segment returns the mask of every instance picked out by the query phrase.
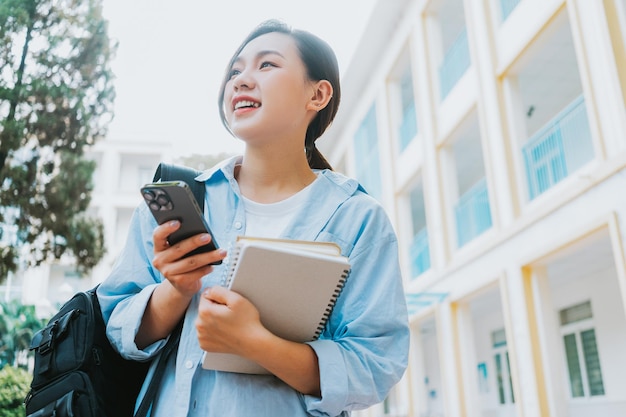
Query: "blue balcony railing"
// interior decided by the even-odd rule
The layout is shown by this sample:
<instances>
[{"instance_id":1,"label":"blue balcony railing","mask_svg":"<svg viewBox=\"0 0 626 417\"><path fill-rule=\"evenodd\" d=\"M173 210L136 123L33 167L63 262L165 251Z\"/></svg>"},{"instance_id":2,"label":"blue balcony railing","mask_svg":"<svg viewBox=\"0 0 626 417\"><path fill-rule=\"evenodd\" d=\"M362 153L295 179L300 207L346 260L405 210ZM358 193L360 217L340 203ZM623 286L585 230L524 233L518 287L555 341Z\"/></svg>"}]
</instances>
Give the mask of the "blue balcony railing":
<instances>
[{"instance_id":1,"label":"blue balcony railing","mask_svg":"<svg viewBox=\"0 0 626 417\"><path fill-rule=\"evenodd\" d=\"M423 292L419 293L407 293L405 296L407 304L408 312L409 316L413 315L424 309L429 307L440 303L444 301L448 295L448 293L430 292Z\"/></svg>"},{"instance_id":2,"label":"blue balcony railing","mask_svg":"<svg viewBox=\"0 0 626 417\"><path fill-rule=\"evenodd\" d=\"M415 103L414 100L410 105L405 108L402 115L402 120L398 130L399 136L400 151L403 151L417 134L417 123Z\"/></svg>"},{"instance_id":3,"label":"blue balcony railing","mask_svg":"<svg viewBox=\"0 0 626 417\"><path fill-rule=\"evenodd\" d=\"M424 226L414 237L410 248L411 270L411 276L414 278L420 275L424 272L430 269L430 255L428 237L427 229Z\"/></svg>"},{"instance_id":4,"label":"blue balcony railing","mask_svg":"<svg viewBox=\"0 0 626 417\"><path fill-rule=\"evenodd\" d=\"M485 177L477 183L460 198L455 208L455 215L458 246L461 247L468 242L481 234L492 226L492 221L489 203L488 192Z\"/></svg>"},{"instance_id":5,"label":"blue balcony railing","mask_svg":"<svg viewBox=\"0 0 626 417\"><path fill-rule=\"evenodd\" d=\"M470 58L467 34L466 28L464 28L447 51L439 70L439 77L441 101L445 98L470 66Z\"/></svg>"},{"instance_id":6,"label":"blue balcony railing","mask_svg":"<svg viewBox=\"0 0 626 417\"><path fill-rule=\"evenodd\" d=\"M547 190L589 161L593 159L594 152L584 98L580 96L571 103L532 137L522 149L526 170L529 193L529 199L533 199Z\"/></svg>"},{"instance_id":7,"label":"blue balcony railing","mask_svg":"<svg viewBox=\"0 0 626 417\"><path fill-rule=\"evenodd\" d=\"M501 11L502 21L505 21L521 0L500 0L500 5Z\"/></svg>"}]
</instances>

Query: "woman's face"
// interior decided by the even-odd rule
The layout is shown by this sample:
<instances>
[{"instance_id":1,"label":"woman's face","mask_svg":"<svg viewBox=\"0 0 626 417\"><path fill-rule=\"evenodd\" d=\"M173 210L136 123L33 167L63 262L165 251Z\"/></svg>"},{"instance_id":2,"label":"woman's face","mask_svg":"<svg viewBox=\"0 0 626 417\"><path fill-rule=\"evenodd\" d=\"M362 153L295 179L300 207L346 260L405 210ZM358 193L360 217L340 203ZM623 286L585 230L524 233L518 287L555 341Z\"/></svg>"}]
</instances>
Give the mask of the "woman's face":
<instances>
[{"instance_id":1,"label":"woman's face","mask_svg":"<svg viewBox=\"0 0 626 417\"><path fill-rule=\"evenodd\" d=\"M307 108L307 104L314 95L313 83L307 79L306 70L300 57L295 41L288 35L280 33L268 33L252 40L244 48L230 69L230 78L225 85L224 104L226 119L234 135L246 141L258 141L292 137L296 135L303 139L310 117L311 110Z\"/></svg>"}]
</instances>

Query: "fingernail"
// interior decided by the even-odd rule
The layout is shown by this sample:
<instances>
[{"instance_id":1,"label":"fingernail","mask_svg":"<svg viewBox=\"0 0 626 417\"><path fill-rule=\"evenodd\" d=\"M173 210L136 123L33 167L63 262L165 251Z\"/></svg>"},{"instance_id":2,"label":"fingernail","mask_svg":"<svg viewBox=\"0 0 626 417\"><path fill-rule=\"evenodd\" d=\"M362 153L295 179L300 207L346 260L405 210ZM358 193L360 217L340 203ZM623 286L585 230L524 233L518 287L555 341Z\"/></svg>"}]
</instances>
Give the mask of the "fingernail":
<instances>
[{"instance_id":1,"label":"fingernail","mask_svg":"<svg viewBox=\"0 0 626 417\"><path fill-rule=\"evenodd\" d=\"M201 241L205 242L210 240L210 235L208 234L202 234L200 238Z\"/></svg>"},{"instance_id":2,"label":"fingernail","mask_svg":"<svg viewBox=\"0 0 626 417\"><path fill-rule=\"evenodd\" d=\"M169 226L174 227L179 225L179 221L177 220L173 220L169 222Z\"/></svg>"}]
</instances>

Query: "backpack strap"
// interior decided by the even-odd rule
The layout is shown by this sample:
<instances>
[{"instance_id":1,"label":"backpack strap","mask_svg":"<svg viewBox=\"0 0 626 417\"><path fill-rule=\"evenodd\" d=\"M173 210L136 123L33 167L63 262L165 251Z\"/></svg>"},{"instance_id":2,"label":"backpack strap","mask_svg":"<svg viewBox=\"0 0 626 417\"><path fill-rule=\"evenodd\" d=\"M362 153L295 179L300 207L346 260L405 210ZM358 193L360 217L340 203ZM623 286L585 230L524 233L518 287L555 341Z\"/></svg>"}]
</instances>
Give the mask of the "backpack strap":
<instances>
[{"instance_id":1,"label":"backpack strap","mask_svg":"<svg viewBox=\"0 0 626 417\"><path fill-rule=\"evenodd\" d=\"M137 410L134 414L134 417L146 417L151 410L153 404L161 381L164 374L167 362L170 357L177 349L180 339L183 323L182 319L171 334L158 359L157 365L145 393Z\"/></svg>"},{"instance_id":2,"label":"backpack strap","mask_svg":"<svg viewBox=\"0 0 626 417\"><path fill-rule=\"evenodd\" d=\"M167 364L169 358L177 349L182 330L183 320L181 320L171 334L158 359L158 363L156 367L145 394L137 410L133 417L146 417L151 409L153 403ZM153 182L164 181L181 180L187 183L191 189L201 209L204 210L205 183L194 180L201 172L195 169L185 166L161 162L158 166L153 177Z\"/></svg>"},{"instance_id":3,"label":"backpack strap","mask_svg":"<svg viewBox=\"0 0 626 417\"><path fill-rule=\"evenodd\" d=\"M187 183L191 189L201 209L204 210L204 206L205 184L194 179L201 174L201 171L186 166L161 162L154 173L153 182L163 182L175 180L181 180Z\"/></svg>"}]
</instances>

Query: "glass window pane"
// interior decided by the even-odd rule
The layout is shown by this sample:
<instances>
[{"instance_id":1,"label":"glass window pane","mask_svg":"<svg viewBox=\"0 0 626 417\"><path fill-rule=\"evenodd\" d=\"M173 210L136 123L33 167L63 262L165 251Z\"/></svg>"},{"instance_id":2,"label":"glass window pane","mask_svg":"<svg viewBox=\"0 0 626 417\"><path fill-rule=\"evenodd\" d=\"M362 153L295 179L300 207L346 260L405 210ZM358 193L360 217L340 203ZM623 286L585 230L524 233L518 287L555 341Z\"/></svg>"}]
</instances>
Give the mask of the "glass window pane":
<instances>
[{"instance_id":1,"label":"glass window pane","mask_svg":"<svg viewBox=\"0 0 626 417\"><path fill-rule=\"evenodd\" d=\"M569 334L564 336L565 351L570 382L572 397L583 397L584 393L582 377L578 352L576 338L575 334Z\"/></svg>"},{"instance_id":2,"label":"glass window pane","mask_svg":"<svg viewBox=\"0 0 626 417\"><path fill-rule=\"evenodd\" d=\"M412 189L409 195L410 206L411 212L411 216L413 235L417 234L426 227L426 223L425 204L422 185L419 183Z\"/></svg>"},{"instance_id":3,"label":"glass window pane","mask_svg":"<svg viewBox=\"0 0 626 417\"><path fill-rule=\"evenodd\" d=\"M507 343L506 338L506 333L504 328L497 330L491 332L492 345L494 348L504 346L506 346Z\"/></svg>"},{"instance_id":4,"label":"glass window pane","mask_svg":"<svg viewBox=\"0 0 626 417\"><path fill-rule=\"evenodd\" d=\"M402 110L401 121L398 132L400 141L400 150L403 151L410 142L417 134L417 125L415 103L411 73L411 69L408 65L400 81L401 107Z\"/></svg>"},{"instance_id":5,"label":"glass window pane","mask_svg":"<svg viewBox=\"0 0 626 417\"><path fill-rule=\"evenodd\" d=\"M594 328L586 331L581 332L581 342L585 359L585 363L590 394L592 396L601 395L605 394L603 385L603 381L600 364Z\"/></svg>"},{"instance_id":6,"label":"glass window pane","mask_svg":"<svg viewBox=\"0 0 626 417\"><path fill-rule=\"evenodd\" d=\"M411 267L411 273L413 278L418 276L430 268L430 257L428 237L426 226L426 220L425 207L422 184L420 182L409 192L409 202L410 206L413 235L410 251Z\"/></svg>"},{"instance_id":7,"label":"glass window pane","mask_svg":"<svg viewBox=\"0 0 626 417\"><path fill-rule=\"evenodd\" d=\"M496 375L498 387L499 401L500 404L506 404L504 386L502 368L502 361L501 354L496 354L494 358L495 358L496 371Z\"/></svg>"},{"instance_id":8,"label":"glass window pane","mask_svg":"<svg viewBox=\"0 0 626 417\"><path fill-rule=\"evenodd\" d=\"M560 317L561 325L565 325L592 318L592 314L591 305L590 301L589 301L561 310L560 313Z\"/></svg>"},{"instance_id":9,"label":"glass window pane","mask_svg":"<svg viewBox=\"0 0 626 417\"><path fill-rule=\"evenodd\" d=\"M509 379L509 384L511 399L511 403L514 403L515 401L514 393L513 389L512 378L510 367L509 353L507 350L506 355L506 362Z\"/></svg>"},{"instance_id":10,"label":"glass window pane","mask_svg":"<svg viewBox=\"0 0 626 417\"><path fill-rule=\"evenodd\" d=\"M380 165L378 149L378 138L375 106L373 105L368 112L354 137L354 142L356 161L356 176L367 192L375 198L380 199L382 195L382 183L380 171Z\"/></svg>"}]
</instances>

